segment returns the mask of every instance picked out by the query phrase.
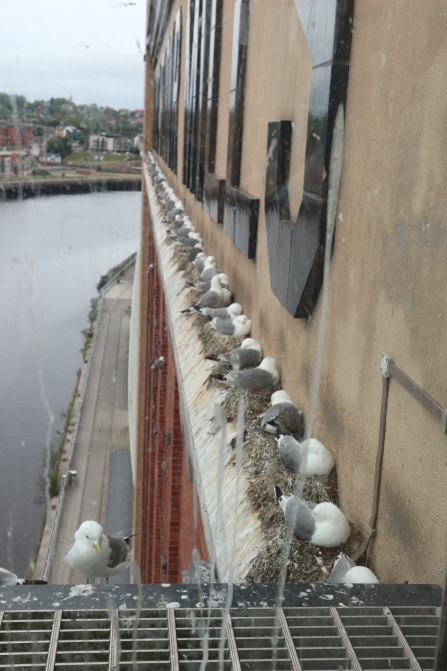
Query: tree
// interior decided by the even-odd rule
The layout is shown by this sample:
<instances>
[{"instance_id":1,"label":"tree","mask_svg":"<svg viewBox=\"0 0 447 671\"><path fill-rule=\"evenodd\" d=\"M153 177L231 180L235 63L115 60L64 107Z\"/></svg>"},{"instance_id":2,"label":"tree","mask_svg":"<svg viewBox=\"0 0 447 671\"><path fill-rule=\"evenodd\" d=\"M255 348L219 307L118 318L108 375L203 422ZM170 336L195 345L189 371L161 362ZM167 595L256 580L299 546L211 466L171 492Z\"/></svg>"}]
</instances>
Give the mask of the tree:
<instances>
[{"instance_id":1,"label":"tree","mask_svg":"<svg viewBox=\"0 0 447 671\"><path fill-rule=\"evenodd\" d=\"M69 139L65 137L57 137L47 140L47 153L60 154L62 158L68 155L72 152L72 145Z\"/></svg>"}]
</instances>

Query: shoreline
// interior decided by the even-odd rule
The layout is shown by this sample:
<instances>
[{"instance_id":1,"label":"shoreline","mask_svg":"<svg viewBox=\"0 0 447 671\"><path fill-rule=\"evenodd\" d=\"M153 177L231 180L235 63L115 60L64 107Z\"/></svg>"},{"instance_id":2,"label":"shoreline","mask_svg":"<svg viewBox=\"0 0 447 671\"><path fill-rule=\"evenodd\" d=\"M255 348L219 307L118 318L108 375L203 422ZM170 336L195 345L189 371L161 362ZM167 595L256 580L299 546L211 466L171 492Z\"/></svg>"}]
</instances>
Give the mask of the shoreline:
<instances>
[{"instance_id":1,"label":"shoreline","mask_svg":"<svg viewBox=\"0 0 447 671\"><path fill-rule=\"evenodd\" d=\"M96 175L92 175L48 180L44 179L27 180L20 180L0 182L0 201L21 199L46 195L69 195L96 192L121 191L141 191L141 175L115 175L107 176L100 173Z\"/></svg>"}]
</instances>

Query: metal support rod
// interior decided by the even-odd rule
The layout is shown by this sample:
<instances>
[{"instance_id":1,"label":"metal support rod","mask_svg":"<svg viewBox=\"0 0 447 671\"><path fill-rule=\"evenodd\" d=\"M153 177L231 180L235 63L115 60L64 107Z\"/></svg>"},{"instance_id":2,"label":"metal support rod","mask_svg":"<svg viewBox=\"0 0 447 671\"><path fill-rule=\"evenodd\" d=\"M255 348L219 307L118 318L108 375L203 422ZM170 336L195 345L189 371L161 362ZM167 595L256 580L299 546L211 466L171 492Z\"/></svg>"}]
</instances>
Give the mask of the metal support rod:
<instances>
[{"instance_id":1,"label":"metal support rod","mask_svg":"<svg viewBox=\"0 0 447 671\"><path fill-rule=\"evenodd\" d=\"M422 671L422 669L406 639L390 610L386 605L382 610L383 614L387 617L388 624L392 627L394 633L398 639L399 643L402 647L406 656L409 660L411 667L414 671Z\"/></svg>"},{"instance_id":2,"label":"metal support rod","mask_svg":"<svg viewBox=\"0 0 447 671\"><path fill-rule=\"evenodd\" d=\"M372 514L366 527L366 535L360 547L351 554L351 559L356 562L365 552L369 544L371 537L375 536L376 532L376 525L378 514L383 461L385 441L387 412L390 379L387 375L382 377L382 396L380 420L378 448L376 460Z\"/></svg>"},{"instance_id":3,"label":"metal support rod","mask_svg":"<svg viewBox=\"0 0 447 671\"><path fill-rule=\"evenodd\" d=\"M119 621L119 611L115 609L109 612L111 625L110 630L109 659L109 671L117 671L119 667L121 653L120 646Z\"/></svg>"},{"instance_id":4,"label":"metal support rod","mask_svg":"<svg viewBox=\"0 0 447 671\"><path fill-rule=\"evenodd\" d=\"M392 377L411 394L439 420L441 420L443 415L443 409L441 405L430 396L420 387L414 382L399 368L395 365L393 361L390 361L389 370L391 378Z\"/></svg>"},{"instance_id":5,"label":"metal support rod","mask_svg":"<svg viewBox=\"0 0 447 671\"><path fill-rule=\"evenodd\" d=\"M2 624L2 623L4 615L4 611L0 611L0 629Z\"/></svg>"},{"instance_id":6,"label":"metal support rod","mask_svg":"<svg viewBox=\"0 0 447 671\"><path fill-rule=\"evenodd\" d=\"M232 624L230 615L229 614L226 623L226 631L229 648L230 657L232 665L232 671L241 671L240 661Z\"/></svg>"},{"instance_id":7,"label":"metal support rod","mask_svg":"<svg viewBox=\"0 0 447 671\"><path fill-rule=\"evenodd\" d=\"M277 614L284 638L288 651L292 663L293 671L302 671L302 669L296 650L290 630L282 607L277 607Z\"/></svg>"},{"instance_id":8,"label":"metal support rod","mask_svg":"<svg viewBox=\"0 0 447 671\"><path fill-rule=\"evenodd\" d=\"M59 637L60 627L62 616L62 610L56 610L54 614L53 624L49 646L48 655L46 663L45 671L53 671L55 665L57 650L57 646Z\"/></svg>"},{"instance_id":9,"label":"metal support rod","mask_svg":"<svg viewBox=\"0 0 447 671\"><path fill-rule=\"evenodd\" d=\"M337 610L335 607L331 607L330 612L345 647L350 659L352 668L355 671L362 671L362 667L358 659L343 623Z\"/></svg>"},{"instance_id":10,"label":"metal support rod","mask_svg":"<svg viewBox=\"0 0 447 671\"><path fill-rule=\"evenodd\" d=\"M180 671L179 662L177 642L176 632L175 613L175 608L167 608L168 629L169 635L170 659L170 665L171 671Z\"/></svg>"}]
</instances>

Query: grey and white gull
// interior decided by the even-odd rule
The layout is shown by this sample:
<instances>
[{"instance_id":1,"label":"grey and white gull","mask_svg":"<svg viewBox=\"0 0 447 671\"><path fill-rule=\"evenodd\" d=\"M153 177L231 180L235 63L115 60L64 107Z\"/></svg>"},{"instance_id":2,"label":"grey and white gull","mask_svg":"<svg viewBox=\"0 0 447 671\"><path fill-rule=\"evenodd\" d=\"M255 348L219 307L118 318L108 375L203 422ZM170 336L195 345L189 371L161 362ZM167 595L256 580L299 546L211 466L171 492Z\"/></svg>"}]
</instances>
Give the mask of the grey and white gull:
<instances>
[{"instance_id":1,"label":"grey and white gull","mask_svg":"<svg viewBox=\"0 0 447 671\"><path fill-rule=\"evenodd\" d=\"M335 465L335 461L333 456L329 450L318 440L312 438L300 443L289 435L284 435L279 438L278 443L279 455L285 466L296 473L300 473L304 475L326 476L332 471Z\"/></svg>"},{"instance_id":2,"label":"grey and white gull","mask_svg":"<svg viewBox=\"0 0 447 671\"><path fill-rule=\"evenodd\" d=\"M90 577L106 577L108 583L108 578L124 571L130 565L129 540L130 536L124 538L112 536L106 536L103 532L101 525L94 521L84 521L74 535L75 542L66 555L66 560L71 567L87 575L87 582Z\"/></svg>"},{"instance_id":3,"label":"grey and white gull","mask_svg":"<svg viewBox=\"0 0 447 671\"><path fill-rule=\"evenodd\" d=\"M249 335L251 328L251 320L245 315L239 315L233 318L222 318L216 317L212 319L211 324L217 331L224 335L236 337L243 337Z\"/></svg>"},{"instance_id":4,"label":"grey and white gull","mask_svg":"<svg viewBox=\"0 0 447 671\"><path fill-rule=\"evenodd\" d=\"M299 438L303 435L304 429L303 414L292 401L288 393L282 389L273 393L271 397L271 405L265 413L261 423L261 428L270 433L278 435L283 435L292 434Z\"/></svg>"},{"instance_id":5,"label":"grey and white gull","mask_svg":"<svg viewBox=\"0 0 447 671\"><path fill-rule=\"evenodd\" d=\"M236 370L248 366L256 366L262 361L262 349L260 343L256 340L252 338L246 338L241 344L241 346L223 354L219 355L218 360L230 364Z\"/></svg>"},{"instance_id":6,"label":"grey and white gull","mask_svg":"<svg viewBox=\"0 0 447 671\"><path fill-rule=\"evenodd\" d=\"M316 546L329 548L336 547L346 542L350 535L350 528L348 520L340 509L330 502L316 503L306 501L293 495L283 494L280 488L276 486L275 491L279 504L284 514L286 526L299 540L308 541Z\"/></svg>"},{"instance_id":7,"label":"grey and white gull","mask_svg":"<svg viewBox=\"0 0 447 671\"><path fill-rule=\"evenodd\" d=\"M277 384L280 378L279 373L276 367L276 363L273 357L268 356L263 359L258 367L241 371L232 371L227 374L225 379L227 383L233 386L239 386L245 388L269 388Z\"/></svg>"}]
</instances>

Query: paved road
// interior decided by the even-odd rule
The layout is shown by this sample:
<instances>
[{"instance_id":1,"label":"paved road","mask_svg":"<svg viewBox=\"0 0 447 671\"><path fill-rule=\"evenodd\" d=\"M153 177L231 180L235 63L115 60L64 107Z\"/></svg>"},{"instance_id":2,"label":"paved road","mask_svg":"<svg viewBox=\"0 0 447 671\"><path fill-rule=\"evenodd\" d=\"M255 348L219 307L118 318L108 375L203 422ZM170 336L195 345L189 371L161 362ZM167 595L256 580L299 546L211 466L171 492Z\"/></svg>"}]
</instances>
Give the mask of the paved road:
<instances>
[{"instance_id":1,"label":"paved road","mask_svg":"<svg viewBox=\"0 0 447 671\"><path fill-rule=\"evenodd\" d=\"M128 350L130 323L130 310L134 268L132 267L124 275L119 284L115 284L106 294L100 319L97 329L98 333L82 410L72 466L77 472L77 482L75 486L67 487L49 582L53 584L73 584L85 582L85 575L71 569L64 559L68 546L73 543L73 535L83 520L95 520L102 524L106 533L112 534L117 532L132 533L132 481L130 469L125 465L130 463L130 447L127 409L128 379ZM111 583L120 581L118 576L110 579ZM115 486L119 481L119 492Z\"/></svg>"}]
</instances>

